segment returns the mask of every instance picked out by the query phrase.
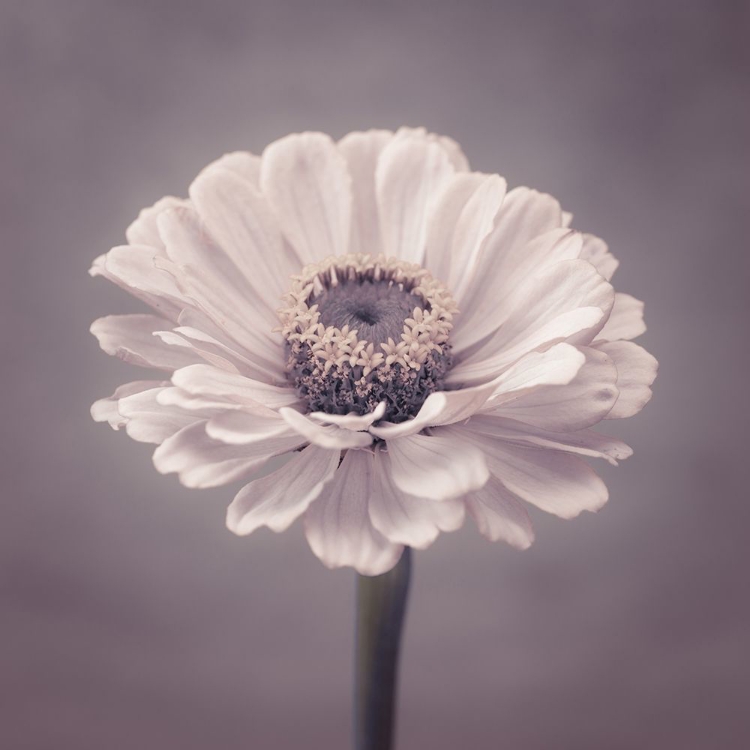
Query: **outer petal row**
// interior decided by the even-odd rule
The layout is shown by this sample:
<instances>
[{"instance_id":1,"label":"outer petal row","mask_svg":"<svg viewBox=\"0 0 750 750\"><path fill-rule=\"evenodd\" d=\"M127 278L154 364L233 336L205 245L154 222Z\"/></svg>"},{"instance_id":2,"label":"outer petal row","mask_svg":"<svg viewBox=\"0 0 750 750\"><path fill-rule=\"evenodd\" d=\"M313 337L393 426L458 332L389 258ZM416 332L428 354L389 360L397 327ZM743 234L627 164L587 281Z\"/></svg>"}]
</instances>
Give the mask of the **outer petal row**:
<instances>
[{"instance_id":1,"label":"outer petal row","mask_svg":"<svg viewBox=\"0 0 750 750\"><path fill-rule=\"evenodd\" d=\"M364 575L376 575L391 569L398 560L404 546L390 542L373 526L369 512L369 504L376 490L376 478L373 467L373 455L366 451L356 450L347 452L331 483L324 488L319 498L310 507L305 515L306 536L313 552L329 567L351 566Z\"/></svg>"},{"instance_id":2,"label":"outer petal row","mask_svg":"<svg viewBox=\"0 0 750 750\"><path fill-rule=\"evenodd\" d=\"M237 535L247 535L261 526L266 526L276 532L284 531L297 519L320 494L326 484L331 481L339 464L340 454L339 450L326 450L314 445L309 445L289 461L283 468L245 486L236 496L227 511L227 527Z\"/></svg>"}]
</instances>

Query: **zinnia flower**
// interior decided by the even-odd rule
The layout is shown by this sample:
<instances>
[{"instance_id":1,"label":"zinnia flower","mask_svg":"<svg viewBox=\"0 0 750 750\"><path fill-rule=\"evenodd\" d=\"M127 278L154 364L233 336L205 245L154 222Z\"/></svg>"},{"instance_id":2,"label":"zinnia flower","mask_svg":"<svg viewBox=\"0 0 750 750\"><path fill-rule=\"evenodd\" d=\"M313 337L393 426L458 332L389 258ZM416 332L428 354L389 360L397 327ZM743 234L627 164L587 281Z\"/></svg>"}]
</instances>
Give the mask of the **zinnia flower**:
<instances>
[{"instance_id":1,"label":"zinnia flower","mask_svg":"<svg viewBox=\"0 0 750 750\"><path fill-rule=\"evenodd\" d=\"M618 264L601 239L569 229L570 217L551 196L523 187L507 191L503 177L471 171L457 143L418 128L354 133L337 142L320 133L293 134L269 145L260 157L243 151L226 155L203 170L189 188L189 199L165 198L143 211L127 231L127 243L96 259L90 272L117 284L152 308L150 313L101 317L91 328L105 352L166 373L162 378L128 383L92 407L93 418L125 430L135 440L157 444L154 466L192 488L246 481L228 508L227 527L243 536L264 525L280 533L302 516L311 549L328 567L351 566L364 575L380 574L395 565L404 547L427 548L441 531L457 530L469 513L485 537L525 548L534 540L525 502L566 519L602 507L608 489L583 458L602 458L614 464L632 453L623 442L590 429L603 420L632 416L648 401L657 365L653 357L630 340L644 332L641 303L608 283ZM273 456L287 461L269 475L252 478Z\"/></svg>"}]
</instances>

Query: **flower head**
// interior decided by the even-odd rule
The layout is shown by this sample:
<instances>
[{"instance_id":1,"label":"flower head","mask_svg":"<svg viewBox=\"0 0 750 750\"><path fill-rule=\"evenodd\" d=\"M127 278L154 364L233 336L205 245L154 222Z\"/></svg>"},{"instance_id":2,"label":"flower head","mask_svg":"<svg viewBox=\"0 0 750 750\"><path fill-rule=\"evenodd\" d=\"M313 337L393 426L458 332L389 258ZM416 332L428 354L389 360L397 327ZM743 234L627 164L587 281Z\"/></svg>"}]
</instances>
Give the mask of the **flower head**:
<instances>
[{"instance_id":1,"label":"flower head","mask_svg":"<svg viewBox=\"0 0 750 750\"><path fill-rule=\"evenodd\" d=\"M132 363L166 372L162 378L128 383L92 406L92 415L137 440L157 444L153 462L161 473L175 472L185 486L206 487L246 481L228 508L227 525L239 535L264 526L281 532L302 516L312 550L329 567L349 565L368 575L392 568L406 545L424 549L442 532L459 528L468 510L483 535L524 549L534 540L524 501L567 519L603 505L608 490L582 457L602 458L613 464L632 453L626 444L590 429L602 420L632 416L646 404L657 368L654 358L630 340L643 333L642 304L609 284L618 263L599 238L574 231L555 198L526 188L507 189L502 177L473 172L455 142L417 129L351 133L337 143L320 133L294 134L273 143L259 156L243 152L228 154L203 170L190 187L188 199L165 198L143 211L127 231L127 243L96 259L90 272L116 283L152 308L150 313L104 317L91 326L103 349ZM287 462L269 475L252 477L273 457L284 455Z\"/></svg>"}]
</instances>

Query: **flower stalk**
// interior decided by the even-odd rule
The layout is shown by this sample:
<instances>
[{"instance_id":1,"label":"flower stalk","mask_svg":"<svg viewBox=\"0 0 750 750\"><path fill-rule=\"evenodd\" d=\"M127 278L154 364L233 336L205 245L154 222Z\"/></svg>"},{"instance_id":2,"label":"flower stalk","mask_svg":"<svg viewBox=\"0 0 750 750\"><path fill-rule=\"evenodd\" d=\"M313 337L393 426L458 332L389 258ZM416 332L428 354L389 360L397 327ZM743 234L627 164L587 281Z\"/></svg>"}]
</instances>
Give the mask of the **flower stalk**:
<instances>
[{"instance_id":1,"label":"flower stalk","mask_svg":"<svg viewBox=\"0 0 750 750\"><path fill-rule=\"evenodd\" d=\"M357 576L357 603L354 750L392 750L396 711L396 694L399 651L411 573L411 549L406 547L397 565L385 574L370 577L361 575Z\"/></svg>"}]
</instances>

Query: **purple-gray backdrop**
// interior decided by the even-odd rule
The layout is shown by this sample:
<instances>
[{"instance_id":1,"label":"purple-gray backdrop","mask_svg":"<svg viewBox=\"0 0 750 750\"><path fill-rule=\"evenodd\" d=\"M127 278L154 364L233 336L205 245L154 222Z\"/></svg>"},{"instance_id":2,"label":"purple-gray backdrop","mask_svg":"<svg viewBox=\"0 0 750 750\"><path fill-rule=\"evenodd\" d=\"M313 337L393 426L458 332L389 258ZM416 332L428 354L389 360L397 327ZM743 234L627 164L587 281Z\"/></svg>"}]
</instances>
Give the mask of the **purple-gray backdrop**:
<instances>
[{"instance_id":1,"label":"purple-gray backdrop","mask_svg":"<svg viewBox=\"0 0 750 750\"><path fill-rule=\"evenodd\" d=\"M2 440L3 515L0 529L0 746L14 750L157 750L346 748L349 740L353 574L327 571L312 557L299 530L236 539L222 525L232 488L192 492L152 470L148 449L89 421L89 403L136 373L100 352L87 327L99 314L139 310L122 292L85 274L92 257L121 242L124 228L142 206L167 193L182 194L200 167L227 150L261 147L289 131L319 128L338 137L352 129L422 124L459 139L476 168L554 193L576 216L576 225L604 236L622 261L615 283L648 302L646 344L662 361L655 399L642 415L615 428L636 450L619 469L601 468L612 497L604 511L569 522L537 516L538 542L526 553L487 543L469 526L418 555L403 666L401 748L739 750L750 746L750 608L747 583L750 516L746 478L748 267L747 225L749 103L748 4L740 2L355 3L295 2L3 1L0 29L2 303Z\"/></svg>"}]
</instances>

